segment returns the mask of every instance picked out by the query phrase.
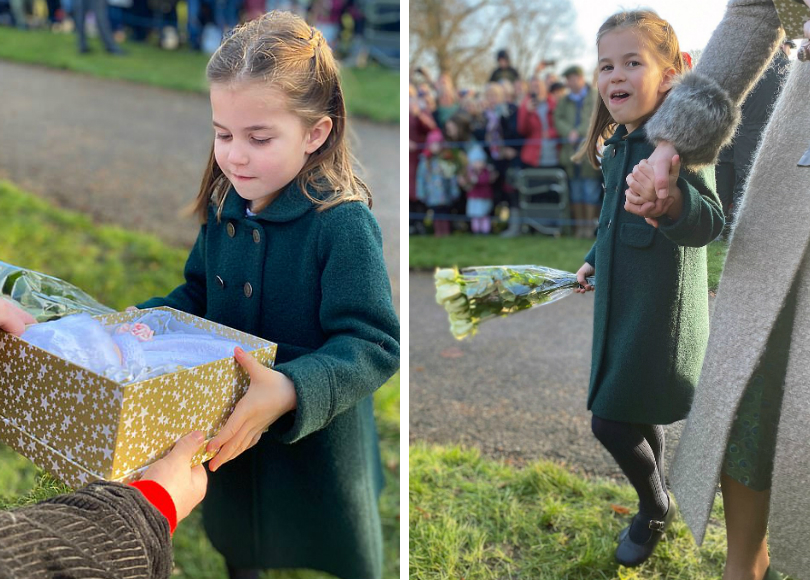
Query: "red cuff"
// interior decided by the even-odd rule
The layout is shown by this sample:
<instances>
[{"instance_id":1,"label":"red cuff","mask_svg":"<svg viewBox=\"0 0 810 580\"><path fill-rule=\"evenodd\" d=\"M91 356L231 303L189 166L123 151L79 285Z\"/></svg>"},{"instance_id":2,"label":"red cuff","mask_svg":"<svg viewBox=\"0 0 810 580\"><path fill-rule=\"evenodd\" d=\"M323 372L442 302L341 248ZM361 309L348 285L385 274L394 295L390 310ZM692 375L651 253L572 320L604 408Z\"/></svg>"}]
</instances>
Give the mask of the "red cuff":
<instances>
[{"instance_id":1,"label":"red cuff","mask_svg":"<svg viewBox=\"0 0 810 580\"><path fill-rule=\"evenodd\" d=\"M175 504L169 493L158 483L152 480L142 480L131 483L131 486L137 488L145 497L168 521L170 529L170 534L174 532L177 526L177 514Z\"/></svg>"}]
</instances>

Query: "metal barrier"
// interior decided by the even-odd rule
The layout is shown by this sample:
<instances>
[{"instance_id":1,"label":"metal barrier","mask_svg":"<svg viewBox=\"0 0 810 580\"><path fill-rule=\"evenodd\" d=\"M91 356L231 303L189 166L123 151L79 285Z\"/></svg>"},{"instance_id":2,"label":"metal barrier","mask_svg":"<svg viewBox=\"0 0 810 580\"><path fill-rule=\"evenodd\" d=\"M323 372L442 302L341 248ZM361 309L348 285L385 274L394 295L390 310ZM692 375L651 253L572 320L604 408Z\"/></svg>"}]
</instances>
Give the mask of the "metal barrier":
<instances>
[{"instance_id":1,"label":"metal barrier","mask_svg":"<svg viewBox=\"0 0 810 580\"><path fill-rule=\"evenodd\" d=\"M523 224L545 234L556 235L567 232L570 213L568 178L566 172L560 168L529 168L518 170L514 175L514 185L518 192L518 206L520 210Z\"/></svg>"}]
</instances>

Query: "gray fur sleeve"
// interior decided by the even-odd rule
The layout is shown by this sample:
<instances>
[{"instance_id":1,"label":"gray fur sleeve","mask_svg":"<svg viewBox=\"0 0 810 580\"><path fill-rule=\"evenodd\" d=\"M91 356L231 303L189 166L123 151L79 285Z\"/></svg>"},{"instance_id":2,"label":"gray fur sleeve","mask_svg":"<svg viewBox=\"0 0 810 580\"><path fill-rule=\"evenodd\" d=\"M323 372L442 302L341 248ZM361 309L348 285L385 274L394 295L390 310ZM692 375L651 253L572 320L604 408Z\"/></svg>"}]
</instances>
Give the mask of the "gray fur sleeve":
<instances>
[{"instance_id":1,"label":"gray fur sleeve","mask_svg":"<svg viewBox=\"0 0 810 580\"><path fill-rule=\"evenodd\" d=\"M683 81L674 87L665 101L646 126L647 137L654 143L665 140L673 143L684 164L695 167L714 163L720 148L731 139L739 119L738 107L764 71L778 46L783 34L777 12L771 0L730 0L724 18L715 30L693 73L685 75Z\"/></svg>"}]
</instances>

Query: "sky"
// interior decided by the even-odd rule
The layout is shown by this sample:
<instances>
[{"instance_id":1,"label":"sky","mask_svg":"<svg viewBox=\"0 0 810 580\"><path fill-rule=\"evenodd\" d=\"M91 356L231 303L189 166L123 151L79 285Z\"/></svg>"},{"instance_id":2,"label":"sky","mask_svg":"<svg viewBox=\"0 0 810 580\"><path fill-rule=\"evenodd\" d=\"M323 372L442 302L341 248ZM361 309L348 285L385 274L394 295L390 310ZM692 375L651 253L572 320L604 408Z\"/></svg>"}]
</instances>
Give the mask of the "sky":
<instances>
[{"instance_id":1,"label":"sky","mask_svg":"<svg viewBox=\"0 0 810 580\"><path fill-rule=\"evenodd\" d=\"M642 3L635 3L631 0L624 2L612 0L570 0L577 13L576 26L580 36L583 40L583 48L576 62L588 70L595 68L597 60L595 44L596 33L603 22L612 14L621 10L631 10L641 8L651 8L672 25L678 38L682 50L687 52L704 48L724 13L726 4L725 0L647 0ZM560 65L568 65L575 61L561 61Z\"/></svg>"}]
</instances>

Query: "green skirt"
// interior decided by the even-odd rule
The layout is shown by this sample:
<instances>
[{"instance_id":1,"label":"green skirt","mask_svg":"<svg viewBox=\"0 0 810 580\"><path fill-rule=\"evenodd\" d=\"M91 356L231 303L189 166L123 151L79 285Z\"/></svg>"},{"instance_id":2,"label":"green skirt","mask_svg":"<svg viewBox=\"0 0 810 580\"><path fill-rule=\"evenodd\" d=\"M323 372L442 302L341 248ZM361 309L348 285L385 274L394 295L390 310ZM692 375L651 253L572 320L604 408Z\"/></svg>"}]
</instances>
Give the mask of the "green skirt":
<instances>
[{"instance_id":1,"label":"green skirt","mask_svg":"<svg viewBox=\"0 0 810 580\"><path fill-rule=\"evenodd\" d=\"M776 442L777 427L779 422L796 302L797 289L795 283L787 296L785 304L778 317L763 354L746 388L731 431L724 461L723 471L733 479L756 491L770 490Z\"/></svg>"}]
</instances>

